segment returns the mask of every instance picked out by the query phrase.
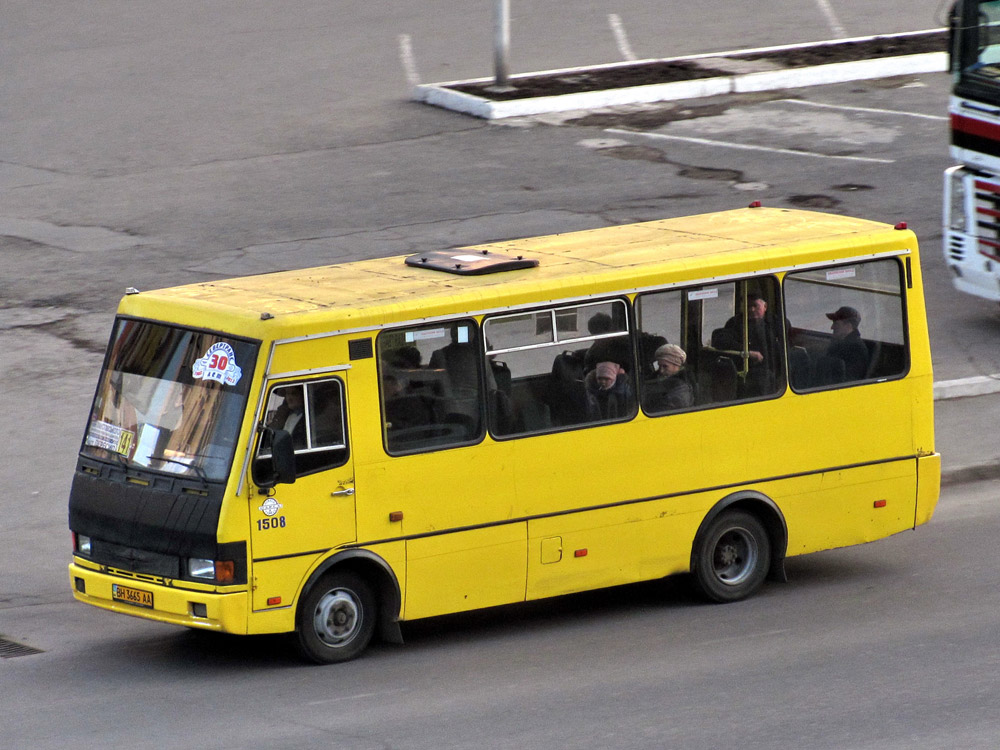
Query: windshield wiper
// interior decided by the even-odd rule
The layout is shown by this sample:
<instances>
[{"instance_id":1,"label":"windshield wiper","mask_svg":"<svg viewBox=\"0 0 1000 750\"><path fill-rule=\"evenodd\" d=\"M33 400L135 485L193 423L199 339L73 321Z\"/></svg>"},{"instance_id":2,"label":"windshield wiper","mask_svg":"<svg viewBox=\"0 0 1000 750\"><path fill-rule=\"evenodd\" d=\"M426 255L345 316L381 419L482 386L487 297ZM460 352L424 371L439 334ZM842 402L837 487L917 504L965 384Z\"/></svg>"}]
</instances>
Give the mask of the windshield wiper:
<instances>
[{"instance_id":1,"label":"windshield wiper","mask_svg":"<svg viewBox=\"0 0 1000 750\"><path fill-rule=\"evenodd\" d=\"M207 475L201 467L194 463L189 463L159 454L149 454L148 459L180 465L185 467L194 471L202 482L205 487L209 486Z\"/></svg>"}]
</instances>

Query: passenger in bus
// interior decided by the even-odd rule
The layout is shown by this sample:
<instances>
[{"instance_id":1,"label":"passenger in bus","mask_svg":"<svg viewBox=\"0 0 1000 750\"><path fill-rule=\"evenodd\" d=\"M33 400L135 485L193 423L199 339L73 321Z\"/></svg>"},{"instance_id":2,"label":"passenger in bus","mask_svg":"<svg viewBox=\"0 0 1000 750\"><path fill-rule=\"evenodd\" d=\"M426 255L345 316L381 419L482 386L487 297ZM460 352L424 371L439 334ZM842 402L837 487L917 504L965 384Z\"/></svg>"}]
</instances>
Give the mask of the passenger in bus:
<instances>
[{"instance_id":1,"label":"passenger in bus","mask_svg":"<svg viewBox=\"0 0 1000 750\"><path fill-rule=\"evenodd\" d=\"M746 378L746 396L753 396L769 394L775 390L776 376L778 372L782 346L780 331L767 311L767 302L760 294L751 292L747 296L747 332L748 370ZM739 315L730 318L723 328L713 332L713 347L734 351L742 350L743 317Z\"/></svg>"},{"instance_id":2,"label":"passenger in bus","mask_svg":"<svg viewBox=\"0 0 1000 750\"><path fill-rule=\"evenodd\" d=\"M694 392L684 367L686 360L686 353L679 345L666 344L659 347L655 353L655 362L657 369L657 377L647 386L644 404L647 411L656 412L688 408L694 404Z\"/></svg>"},{"instance_id":3,"label":"passenger in bus","mask_svg":"<svg viewBox=\"0 0 1000 750\"><path fill-rule=\"evenodd\" d=\"M407 393L396 376L391 374L385 374L382 379L382 392L385 408L386 427L390 430L399 430L422 427L433 424L435 420L432 406L428 396L421 393Z\"/></svg>"},{"instance_id":4,"label":"passenger in bus","mask_svg":"<svg viewBox=\"0 0 1000 750\"><path fill-rule=\"evenodd\" d=\"M399 369L416 369L422 366L422 355L418 348L412 345L406 345L397 348L390 353L386 359L388 364L393 367Z\"/></svg>"},{"instance_id":5,"label":"passenger in bus","mask_svg":"<svg viewBox=\"0 0 1000 750\"><path fill-rule=\"evenodd\" d=\"M867 376L869 354L868 349L861 337L859 329L861 315L854 307L843 306L825 316L831 321L832 340L826 353L817 366L819 371L827 375L820 379L826 383L862 380ZM835 371L837 375L831 376L831 371Z\"/></svg>"},{"instance_id":6,"label":"passenger in bus","mask_svg":"<svg viewBox=\"0 0 1000 750\"><path fill-rule=\"evenodd\" d=\"M594 341L584 354L584 367L586 372L592 372L599 362L608 361L614 362L625 368L629 367L631 357L629 341L626 335ZM612 317L606 313L600 312L593 315L588 321L588 332L593 336L608 334L615 332L616 330Z\"/></svg>"},{"instance_id":7,"label":"passenger in bus","mask_svg":"<svg viewBox=\"0 0 1000 750\"><path fill-rule=\"evenodd\" d=\"M268 426L274 429L280 429L288 432L292 437L292 444L295 449L306 448L306 421L304 417L304 398L301 386L289 386L276 390L276 395L283 398L283 402L278 406Z\"/></svg>"},{"instance_id":8,"label":"passenger in bus","mask_svg":"<svg viewBox=\"0 0 1000 750\"><path fill-rule=\"evenodd\" d=\"M634 395L629 376L617 362L601 362L584 378L588 420L597 421L620 419L632 415L634 408Z\"/></svg>"},{"instance_id":9,"label":"passenger in bus","mask_svg":"<svg viewBox=\"0 0 1000 750\"><path fill-rule=\"evenodd\" d=\"M310 397L312 404L314 443L314 447L321 446L340 445L344 443L342 403L341 402L339 385L334 381L325 381L311 387Z\"/></svg>"}]
</instances>

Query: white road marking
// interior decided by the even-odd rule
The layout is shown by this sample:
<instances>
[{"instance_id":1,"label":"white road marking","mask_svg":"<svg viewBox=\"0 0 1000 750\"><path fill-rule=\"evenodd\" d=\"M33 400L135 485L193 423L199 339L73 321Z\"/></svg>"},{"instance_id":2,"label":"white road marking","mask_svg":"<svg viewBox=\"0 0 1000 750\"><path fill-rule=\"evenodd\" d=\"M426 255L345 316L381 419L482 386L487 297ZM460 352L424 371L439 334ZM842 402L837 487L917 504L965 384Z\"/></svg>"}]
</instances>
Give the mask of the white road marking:
<instances>
[{"instance_id":1,"label":"white road marking","mask_svg":"<svg viewBox=\"0 0 1000 750\"><path fill-rule=\"evenodd\" d=\"M832 32L836 38L846 38L847 34L833 10L828 0L816 0L818 7L826 18Z\"/></svg>"},{"instance_id":2,"label":"white road marking","mask_svg":"<svg viewBox=\"0 0 1000 750\"><path fill-rule=\"evenodd\" d=\"M635 61L637 58L630 45L623 25L620 18L617 14L608 14L608 21L613 34L614 34L619 51L625 61Z\"/></svg>"},{"instance_id":3,"label":"white road marking","mask_svg":"<svg viewBox=\"0 0 1000 750\"><path fill-rule=\"evenodd\" d=\"M400 60L404 70L408 83L412 86L418 86L421 82L420 77L417 71L410 35L406 34L400 34L398 38Z\"/></svg>"},{"instance_id":4,"label":"white road marking","mask_svg":"<svg viewBox=\"0 0 1000 750\"><path fill-rule=\"evenodd\" d=\"M325 705L339 702L355 700L365 700L373 698L379 698L396 693L404 692L405 688L399 688L382 691L367 693L362 693L312 701L309 702L305 705L312 706Z\"/></svg>"},{"instance_id":5,"label":"white road marking","mask_svg":"<svg viewBox=\"0 0 1000 750\"><path fill-rule=\"evenodd\" d=\"M919 113L872 108L838 105L794 99L777 100L782 103L788 103L819 108L835 109L842 110L881 114L904 116L937 121L947 121L950 119L945 116L933 115Z\"/></svg>"},{"instance_id":6,"label":"white road marking","mask_svg":"<svg viewBox=\"0 0 1000 750\"><path fill-rule=\"evenodd\" d=\"M703 145L741 150L755 151L825 159L854 161L870 163L888 164L895 163L895 160L870 157L835 155L830 155L789 149L777 148L683 136L616 129L606 129L605 132L620 135L630 135L656 139L681 141Z\"/></svg>"}]
</instances>

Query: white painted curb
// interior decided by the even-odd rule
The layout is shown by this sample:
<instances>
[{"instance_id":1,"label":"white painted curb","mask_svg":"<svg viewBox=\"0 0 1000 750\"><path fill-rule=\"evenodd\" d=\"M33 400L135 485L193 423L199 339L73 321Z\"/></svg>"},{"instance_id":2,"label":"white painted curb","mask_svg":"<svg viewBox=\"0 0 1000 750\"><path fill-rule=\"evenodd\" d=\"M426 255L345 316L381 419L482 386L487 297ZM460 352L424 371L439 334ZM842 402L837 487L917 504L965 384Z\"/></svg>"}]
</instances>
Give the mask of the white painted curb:
<instances>
[{"instance_id":1,"label":"white painted curb","mask_svg":"<svg viewBox=\"0 0 1000 750\"><path fill-rule=\"evenodd\" d=\"M943 72L947 70L948 57L946 52L933 52L770 71L765 71L685 81L550 96L498 101L454 90L453 85L489 82L488 78L419 85L414 88L413 98L417 101L486 119L495 119L635 104L699 98L724 94L755 92L922 73ZM639 63L670 62L718 57L736 57L750 54L842 44L854 41L870 41L876 36L816 44L801 44L659 60L649 60L546 71L512 76L512 79L626 67ZM928 33L922 31L881 37L896 38Z\"/></svg>"},{"instance_id":2,"label":"white painted curb","mask_svg":"<svg viewBox=\"0 0 1000 750\"><path fill-rule=\"evenodd\" d=\"M935 382L933 387L934 391L934 400L945 400L949 399L988 395L1000 392L1000 373L992 375L972 377L946 381Z\"/></svg>"}]
</instances>

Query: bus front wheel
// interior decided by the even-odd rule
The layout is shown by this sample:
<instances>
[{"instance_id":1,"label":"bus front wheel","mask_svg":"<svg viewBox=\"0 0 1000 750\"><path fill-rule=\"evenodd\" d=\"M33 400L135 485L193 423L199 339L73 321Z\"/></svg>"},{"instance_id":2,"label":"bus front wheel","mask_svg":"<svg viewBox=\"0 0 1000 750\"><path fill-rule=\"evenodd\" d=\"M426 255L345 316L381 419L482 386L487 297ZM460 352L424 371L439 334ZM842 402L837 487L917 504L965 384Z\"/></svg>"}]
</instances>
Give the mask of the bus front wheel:
<instances>
[{"instance_id":1,"label":"bus front wheel","mask_svg":"<svg viewBox=\"0 0 1000 750\"><path fill-rule=\"evenodd\" d=\"M699 588L710 600L723 603L736 601L750 596L764 583L770 565L771 547L769 538L764 527L756 517L744 511L728 511L719 515L704 529L694 556L694 574Z\"/></svg>"},{"instance_id":2,"label":"bus front wheel","mask_svg":"<svg viewBox=\"0 0 1000 750\"><path fill-rule=\"evenodd\" d=\"M298 612L296 633L299 650L305 658L320 664L326 664L346 661L356 657L367 647L375 631L376 609L374 595L370 586L363 578L350 571L334 571L320 579L308 592Z\"/></svg>"}]
</instances>

